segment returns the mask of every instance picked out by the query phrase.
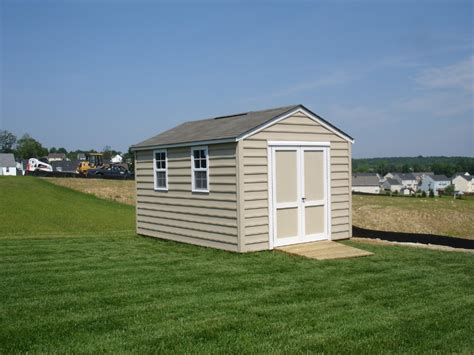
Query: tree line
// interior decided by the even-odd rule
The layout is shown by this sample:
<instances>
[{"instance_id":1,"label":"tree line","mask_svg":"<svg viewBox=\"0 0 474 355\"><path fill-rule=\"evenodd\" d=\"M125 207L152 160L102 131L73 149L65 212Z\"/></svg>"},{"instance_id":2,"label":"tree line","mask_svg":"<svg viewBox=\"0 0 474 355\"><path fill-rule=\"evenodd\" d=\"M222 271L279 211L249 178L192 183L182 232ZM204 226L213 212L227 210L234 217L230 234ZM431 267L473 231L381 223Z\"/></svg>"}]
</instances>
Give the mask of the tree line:
<instances>
[{"instance_id":1,"label":"tree line","mask_svg":"<svg viewBox=\"0 0 474 355\"><path fill-rule=\"evenodd\" d=\"M437 156L423 157L425 156L418 156L416 157L398 157L378 158L356 159L352 159L352 169L354 173L375 172L384 175L390 172L401 172L405 173L416 172L432 172L450 177L457 172L469 172L474 175L474 157L463 157L457 156L453 157Z\"/></svg>"},{"instance_id":2,"label":"tree line","mask_svg":"<svg viewBox=\"0 0 474 355\"><path fill-rule=\"evenodd\" d=\"M73 150L69 151L62 147L55 148L57 147L46 148L36 139L26 133L19 139L12 133L5 130L0 130L0 153L13 153L17 159L24 159L45 157L50 153L64 153L69 160L76 160L79 153L83 153L98 152L94 149L86 150ZM119 151L113 149L107 145L102 151L104 159L109 160L116 154L120 154L127 160L134 156L130 150L123 154Z\"/></svg>"}]
</instances>

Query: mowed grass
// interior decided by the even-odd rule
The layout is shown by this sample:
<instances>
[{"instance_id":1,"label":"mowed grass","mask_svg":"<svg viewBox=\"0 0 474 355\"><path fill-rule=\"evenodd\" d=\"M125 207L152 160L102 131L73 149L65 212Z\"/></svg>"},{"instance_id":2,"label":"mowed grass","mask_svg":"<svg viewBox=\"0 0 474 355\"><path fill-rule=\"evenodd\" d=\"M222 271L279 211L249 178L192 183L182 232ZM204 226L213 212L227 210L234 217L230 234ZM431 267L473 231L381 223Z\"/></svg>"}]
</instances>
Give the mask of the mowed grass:
<instances>
[{"instance_id":1,"label":"mowed grass","mask_svg":"<svg viewBox=\"0 0 474 355\"><path fill-rule=\"evenodd\" d=\"M424 233L474 239L474 198L470 197L455 200L451 197L433 198L422 198L400 197L381 196L353 195L353 224L359 227L384 231L416 233Z\"/></svg>"},{"instance_id":2,"label":"mowed grass","mask_svg":"<svg viewBox=\"0 0 474 355\"><path fill-rule=\"evenodd\" d=\"M133 209L54 186L36 179L0 178L0 207L3 225L7 231L15 230L16 210L4 206L13 198L27 200L31 191L42 197L31 201L29 221L38 219L45 199L53 198L57 203L49 205L49 212L58 216L70 211L66 204L75 200L77 222L83 225L84 235L64 224L49 236L37 226L31 232L0 235L0 353L23 352L132 352L243 353L348 352L368 353L381 352L474 352L474 310L473 254L435 251L411 248L347 243L375 252L373 257L331 261L316 261L275 252L263 252L242 255L137 236L128 231L134 223L125 222L111 234L95 223L86 228L95 210L110 215L124 213L133 219ZM15 190L4 195L6 188Z\"/></svg>"},{"instance_id":3,"label":"mowed grass","mask_svg":"<svg viewBox=\"0 0 474 355\"><path fill-rule=\"evenodd\" d=\"M135 231L135 224L134 207L109 201L90 195L79 193L70 189L53 185L42 179L31 177L0 177L0 215L3 221L0 233L4 235L23 235L32 236L71 233L81 235L95 232Z\"/></svg>"}]
</instances>

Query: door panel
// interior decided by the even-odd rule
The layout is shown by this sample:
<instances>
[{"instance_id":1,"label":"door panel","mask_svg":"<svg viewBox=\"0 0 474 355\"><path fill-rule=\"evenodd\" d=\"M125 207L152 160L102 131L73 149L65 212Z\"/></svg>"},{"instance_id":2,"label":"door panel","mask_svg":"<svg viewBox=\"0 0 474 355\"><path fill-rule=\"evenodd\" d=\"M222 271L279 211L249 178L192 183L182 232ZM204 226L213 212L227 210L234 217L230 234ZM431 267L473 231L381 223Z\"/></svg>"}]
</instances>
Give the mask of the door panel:
<instances>
[{"instance_id":1,"label":"door panel","mask_svg":"<svg viewBox=\"0 0 474 355\"><path fill-rule=\"evenodd\" d=\"M277 221L277 238L280 239L282 238L297 237L299 232L298 227L299 221L298 208L286 208L282 209L277 209L276 217Z\"/></svg>"},{"instance_id":2,"label":"door panel","mask_svg":"<svg viewBox=\"0 0 474 355\"><path fill-rule=\"evenodd\" d=\"M297 179L297 150L287 150L283 151L276 151L275 163L276 163L276 203L292 202L296 202L298 198L297 190L298 186Z\"/></svg>"},{"instance_id":3,"label":"door panel","mask_svg":"<svg viewBox=\"0 0 474 355\"><path fill-rule=\"evenodd\" d=\"M319 206L313 206L305 207L305 234L310 235L324 233L325 231L325 209L323 205Z\"/></svg>"},{"instance_id":4,"label":"door panel","mask_svg":"<svg viewBox=\"0 0 474 355\"><path fill-rule=\"evenodd\" d=\"M311 201L322 200L324 199L324 157L324 151L304 150L304 194L307 201Z\"/></svg>"}]
</instances>

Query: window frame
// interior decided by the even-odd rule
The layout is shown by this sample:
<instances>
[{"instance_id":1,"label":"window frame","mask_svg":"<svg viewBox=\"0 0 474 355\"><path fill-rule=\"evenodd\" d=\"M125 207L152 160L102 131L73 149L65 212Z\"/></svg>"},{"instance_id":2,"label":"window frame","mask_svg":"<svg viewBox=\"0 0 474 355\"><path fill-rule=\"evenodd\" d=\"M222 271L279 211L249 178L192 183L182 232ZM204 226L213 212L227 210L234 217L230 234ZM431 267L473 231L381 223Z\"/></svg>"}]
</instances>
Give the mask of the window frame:
<instances>
[{"instance_id":1,"label":"window frame","mask_svg":"<svg viewBox=\"0 0 474 355\"><path fill-rule=\"evenodd\" d=\"M157 149L153 151L153 168L154 186L154 190L157 191L168 191L168 158L167 149ZM165 169L161 168L157 168L156 163L156 154L158 153L164 153L165 155ZM158 187L157 182L158 184L157 173L158 172L165 172L165 187Z\"/></svg>"},{"instance_id":2,"label":"window frame","mask_svg":"<svg viewBox=\"0 0 474 355\"><path fill-rule=\"evenodd\" d=\"M192 192L204 193L208 193L210 192L210 188L209 171L210 170L209 163L209 153L208 146L195 146L191 147L191 162L192 174L191 178L192 184ZM194 157L194 151L198 151L196 150L203 150L205 151L206 161L206 168L195 168ZM206 189L200 189L196 188L195 179L195 172L197 172L198 171L206 171L207 187Z\"/></svg>"}]
</instances>

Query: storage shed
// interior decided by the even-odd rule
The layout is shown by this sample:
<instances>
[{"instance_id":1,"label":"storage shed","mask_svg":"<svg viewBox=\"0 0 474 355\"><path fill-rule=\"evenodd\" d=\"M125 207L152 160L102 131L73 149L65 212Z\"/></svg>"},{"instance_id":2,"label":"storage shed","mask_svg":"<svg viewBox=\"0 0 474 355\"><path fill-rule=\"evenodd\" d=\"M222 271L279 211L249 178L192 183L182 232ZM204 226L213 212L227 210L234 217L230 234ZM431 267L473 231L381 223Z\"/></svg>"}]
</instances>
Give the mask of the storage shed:
<instances>
[{"instance_id":1,"label":"storage shed","mask_svg":"<svg viewBox=\"0 0 474 355\"><path fill-rule=\"evenodd\" d=\"M136 203L137 230L138 234L238 252L266 250L281 246L320 240L350 239L352 230L351 213L351 137L302 105L293 105L285 107L237 114L184 123L174 128L133 146L135 153Z\"/></svg>"}]
</instances>

